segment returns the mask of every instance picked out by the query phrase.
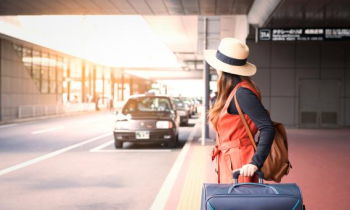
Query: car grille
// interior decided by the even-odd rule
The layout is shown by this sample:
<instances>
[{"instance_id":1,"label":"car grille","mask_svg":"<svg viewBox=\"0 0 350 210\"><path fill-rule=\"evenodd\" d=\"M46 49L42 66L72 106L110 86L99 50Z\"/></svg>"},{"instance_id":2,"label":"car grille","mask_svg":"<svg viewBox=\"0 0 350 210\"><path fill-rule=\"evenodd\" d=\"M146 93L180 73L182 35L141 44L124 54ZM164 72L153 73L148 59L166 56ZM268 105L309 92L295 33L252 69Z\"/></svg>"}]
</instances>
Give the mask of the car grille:
<instances>
[{"instance_id":1,"label":"car grille","mask_svg":"<svg viewBox=\"0 0 350 210\"><path fill-rule=\"evenodd\" d=\"M133 130L143 130L156 129L156 122L158 121L154 120L131 120L130 123L130 128Z\"/></svg>"}]
</instances>

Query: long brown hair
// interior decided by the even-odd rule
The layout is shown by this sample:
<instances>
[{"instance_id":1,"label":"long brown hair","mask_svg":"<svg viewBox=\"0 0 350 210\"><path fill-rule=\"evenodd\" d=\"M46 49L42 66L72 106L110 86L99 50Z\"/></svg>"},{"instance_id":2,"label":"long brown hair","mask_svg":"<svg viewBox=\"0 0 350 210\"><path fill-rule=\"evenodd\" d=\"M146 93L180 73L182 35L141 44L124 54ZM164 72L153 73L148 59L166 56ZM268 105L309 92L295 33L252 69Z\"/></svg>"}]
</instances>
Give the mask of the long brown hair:
<instances>
[{"instance_id":1,"label":"long brown hair","mask_svg":"<svg viewBox=\"0 0 350 210\"><path fill-rule=\"evenodd\" d=\"M247 81L260 95L260 92L258 88L249 76L243 76L227 73L222 71L218 79L217 86L217 91L218 93L216 101L212 108L208 111L208 120L212 123L215 130L217 130L217 124L218 118L220 113L224 107L227 100L230 94L237 84L243 81Z\"/></svg>"}]
</instances>

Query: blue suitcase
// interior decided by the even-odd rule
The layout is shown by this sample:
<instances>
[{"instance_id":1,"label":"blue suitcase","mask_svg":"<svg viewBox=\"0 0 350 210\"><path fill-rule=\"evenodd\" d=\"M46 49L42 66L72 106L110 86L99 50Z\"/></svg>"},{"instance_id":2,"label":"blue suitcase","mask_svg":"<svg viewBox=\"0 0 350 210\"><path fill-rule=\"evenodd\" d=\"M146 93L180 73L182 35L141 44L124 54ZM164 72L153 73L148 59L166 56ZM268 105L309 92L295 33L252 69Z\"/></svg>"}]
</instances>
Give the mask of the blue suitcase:
<instances>
[{"instance_id":1,"label":"blue suitcase","mask_svg":"<svg viewBox=\"0 0 350 210\"><path fill-rule=\"evenodd\" d=\"M255 173L259 176L259 183L238 183L238 177L240 174L239 170L233 173L234 180L234 184L203 184L202 195L201 210L305 210L305 209L300 188L295 183L281 184L263 184L263 174L260 170Z\"/></svg>"}]
</instances>

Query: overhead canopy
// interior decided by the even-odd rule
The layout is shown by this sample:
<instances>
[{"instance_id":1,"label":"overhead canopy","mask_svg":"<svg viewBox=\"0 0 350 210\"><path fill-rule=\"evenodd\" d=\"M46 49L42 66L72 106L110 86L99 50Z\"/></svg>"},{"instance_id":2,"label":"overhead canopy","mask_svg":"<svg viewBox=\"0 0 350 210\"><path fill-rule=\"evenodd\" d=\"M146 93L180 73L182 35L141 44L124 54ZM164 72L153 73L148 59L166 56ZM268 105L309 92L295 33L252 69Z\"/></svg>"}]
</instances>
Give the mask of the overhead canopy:
<instances>
[{"instance_id":1,"label":"overhead canopy","mask_svg":"<svg viewBox=\"0 0 350 210\"><path fill-rule=\"evenodd\" d=\"M208 0L1 0L0 9L0 15L40 15L44 14L59 15L73 14L82 15L107 15L111 14L116 15L228 15L247 14L254 0L222 0L218 1Z\"/></svg>"},{"instance_id":2,"label":"overhead canopy","mask_svg":"<svg viewBox=\"0 0 350 210\"><path fill-rule=\"evenodd\" d=\"M1 0L0 7L0 15L146 15L150 16L183 15L231 15L248 14L254 2L254 0L223 0L218 1L208 0ZM269 16L263 27L324 27L328 26L333 27L348 27L350 24L350 0L281 0L277 8ZM267 0L255 0L257 4L258 2L270 2Z\"/></svg>"},{"instance_id":3,"label":"overhead canopy","mask_svg":"<svg viewBox=\"0 0 350 210\"><path fill-rule=\"evenodd\" d=\"M350 27L350 0L288 0L290 1L284 0L281 4L276 10L273 14L269 22L266 27L330 27Z\"/></svg>"}]
</instances>

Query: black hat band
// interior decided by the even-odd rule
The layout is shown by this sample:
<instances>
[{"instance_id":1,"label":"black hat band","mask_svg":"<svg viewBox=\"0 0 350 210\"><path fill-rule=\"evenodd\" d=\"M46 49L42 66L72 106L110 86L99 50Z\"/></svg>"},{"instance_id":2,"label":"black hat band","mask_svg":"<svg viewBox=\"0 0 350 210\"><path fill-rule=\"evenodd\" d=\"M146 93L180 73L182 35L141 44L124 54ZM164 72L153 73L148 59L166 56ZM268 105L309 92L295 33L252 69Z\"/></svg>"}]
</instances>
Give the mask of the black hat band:
<instances>
[{"instance_id":1,"label":"black hat band","mask_svg":"<svg viewBox=\"0 0 350 210\"><path fill-rule=\"evenodd\" d=\"M217 49L216 58L219 60L227 64L237 66L242 66L246 64L247 63L247 59L237 59L229 57L223 54L218 50Z\"/></svg>"}]
</instances>

